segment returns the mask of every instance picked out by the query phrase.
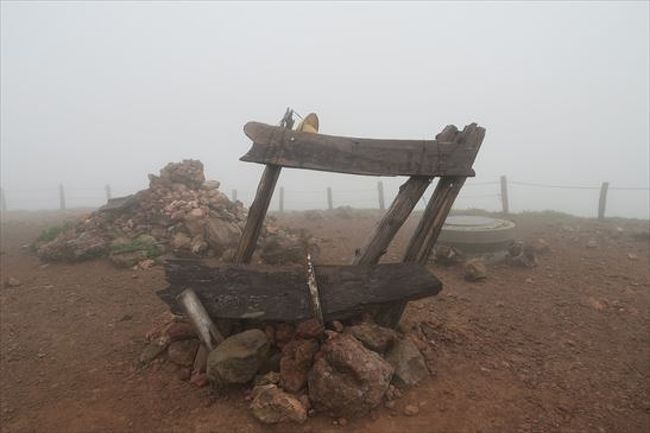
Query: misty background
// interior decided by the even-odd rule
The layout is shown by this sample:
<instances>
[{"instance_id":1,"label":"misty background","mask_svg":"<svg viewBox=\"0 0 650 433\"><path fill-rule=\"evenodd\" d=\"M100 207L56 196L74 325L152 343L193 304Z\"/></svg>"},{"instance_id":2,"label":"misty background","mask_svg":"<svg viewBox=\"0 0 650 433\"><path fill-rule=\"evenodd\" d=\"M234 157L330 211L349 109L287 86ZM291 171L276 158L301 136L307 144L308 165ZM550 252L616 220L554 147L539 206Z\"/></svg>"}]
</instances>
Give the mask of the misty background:
<instances>
[{"instance_id":1,"label":"misty background","mask_svg":"<svg viewBox=\"0 0 650 433\"><path fill-rule=\"evenodd\" d=\"M650 64L649 2L465 2L461 3L285 2L1 2L1 181L9 209L58 208L58 184L65 185L68 207L101 205L105 200L104 185L111 184L113 196L126 195L148 186L147 173L155 173L167 163L193 157L204 162L207 177L219 180L226 195L236 188L240 199L249 206L263 166L237 161L251 147L241 128L250 119L275 124L289 105L303 116L312 111L319 115L322 134L385 138L432 139L447 123L461 127L474 121L488 130L474 167L478 177L468 181L454 207L500 210L498 176L509 176L511 211L552 209L584 216L595 216L601 182L611 182L606 215L649 218ZM376 178L284 169L277 185L285 187L285 209L326 208L326 187L332 187L335 206L377 207ZM383 178L388 202L405 178ZM581 187L592 189L547 188L520 183ZM277 209L277 190L271 209Z\"/></svg>"}]
</instances>

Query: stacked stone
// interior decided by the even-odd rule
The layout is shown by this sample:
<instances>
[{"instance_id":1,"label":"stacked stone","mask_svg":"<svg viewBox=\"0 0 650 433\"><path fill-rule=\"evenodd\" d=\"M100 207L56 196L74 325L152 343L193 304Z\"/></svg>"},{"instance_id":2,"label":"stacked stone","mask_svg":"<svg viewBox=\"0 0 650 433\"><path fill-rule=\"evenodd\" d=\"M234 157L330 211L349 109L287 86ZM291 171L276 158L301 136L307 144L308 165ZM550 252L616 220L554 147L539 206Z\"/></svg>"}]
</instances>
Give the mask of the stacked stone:
<instances>
[{"instance_id":1,"label":"stacked stone","mask_svg":"<svg viewBox=\"0 0 650 433\"><path fill-rule=\"evenodd\" d=\"M219 181L205 180L202 162L195 160L185 160L178 163L170 163L160 170L159 176L149 175L149 188L135 194L116 207L107 206L93 213L73 227L64 231L52 241L35 243L37 253L42 259L76 261L106 255L115 263L121 266L133 266L153 255L169 253L184 257L214 257L229 261L233 256L246 221L247 211L239 200L234 202L219 190ZM305 237L277 227L273 219L269 219L261 234L260 259L271 264L303 261L307 241Z\"/></svg>"},{"instance_id":2,"label":"stacked stone","mask_svg":"<svg viewBox=\"0 0 650 433\"><path fill-rule=\"evenodd\" d=\"M414 385L429 375L427 360L418 346L426 348L427 343L416 335L405 335L366 321L345 327L339 322L331 322L326 329L313 318L295 326L285 323L267 326L263 329L250 329L227 338L209 354L201 344L187 323L176 322L148 336L151 342L142 353L140 360L145 365L158 356L161 362L170 361L178 366L179 376L201 387L210 384L221 392L232 385L246 386L253 415L262 422L270 424L288 421L301 423L316 412L328 414L338 422L366 414L383 403L390 408L390 402L401 396L400 387ZM191 339L182 344L177 341L182 338Z\"/></svg>"}]
</instances>

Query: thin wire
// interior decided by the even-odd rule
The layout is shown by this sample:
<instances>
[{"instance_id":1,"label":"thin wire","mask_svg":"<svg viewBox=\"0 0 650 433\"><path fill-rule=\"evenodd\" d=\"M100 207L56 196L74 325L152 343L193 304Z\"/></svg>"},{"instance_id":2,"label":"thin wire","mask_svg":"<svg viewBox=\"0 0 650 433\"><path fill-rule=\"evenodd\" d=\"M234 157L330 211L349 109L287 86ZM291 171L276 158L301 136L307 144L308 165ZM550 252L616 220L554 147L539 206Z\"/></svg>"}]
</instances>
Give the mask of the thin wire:
<instances>
[{"instance_id":1,"label":"thin wire","mask_svg":"<svg viewBox=\"0 0 650 433\"><path fill-rule=\"evenodd\" d=\"M608 189L617 190L650 190L650 187L611 187Z\"/></svg>"},{"instance_id":2,"label":"thin wire","mask_svg":"<svg viewBox=\"0 0 650 433\"><path fill-rule=\"evenodd\" d=\"M478 186L485 185L495 185L499 183L498 181L487 181L485 182L469 182L464 185L464 187Z\"/></svg>"},{"instance_id":3,"label":"thin wire","mask_svg":"<svg viewBox=\"0 0 650 433\"><path fill-rule=\"evenodd\" d=\"M584 189L595 190L600 189L600 186L566 186L556 185L542 184L525 182L509 181L508 183L515 185L525 186L538 187L546 188L567 189Z\"/></svg>"},{"instance_id":4,"label":"thin wire","mask_svg":"<svg viewBox=\"0 0 650 433\"><path fill-rule=\"evenodd\" d=\"M500 194L496 194L478 195L468 195L470 196L459 194L457 198L458 199L468 199L485 198L500 197Z\"/></svg>"}]
</instances>

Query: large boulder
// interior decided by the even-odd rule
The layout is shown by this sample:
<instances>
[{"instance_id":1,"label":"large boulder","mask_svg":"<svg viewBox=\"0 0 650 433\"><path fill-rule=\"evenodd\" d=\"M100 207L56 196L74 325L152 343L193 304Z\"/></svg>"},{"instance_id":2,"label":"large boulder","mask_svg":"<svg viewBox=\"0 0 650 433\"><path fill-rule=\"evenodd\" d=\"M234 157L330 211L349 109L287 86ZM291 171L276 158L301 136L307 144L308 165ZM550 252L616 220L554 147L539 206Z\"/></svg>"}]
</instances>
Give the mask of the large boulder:
<instances>
[{"instance_id":1,"label":"large boulder","mask_svg":"<svg viewBox=\"0 0 650 433\"><path fill-rule=\"evenodd\" d=\"M203 235L205 230L206 222L206 214L201 208L195 208L190 211L184 215L183 220L184 225L187 230L192 237Z\"/></svg>"},{"instance_id":2,"label":"large boulder","mask_svg":"<svg viewBox=\"0 0 650 433\"><path fill-rule=\"evenodd\" d=\"M282 356L280 360L280 386L284 389L290 392L296 392L303 388L307 382L307 377L312 364L313 357L319 349L318 341L313 339L296 339L285 345L282 350Z\"/></svg>"},{"instance_id":3,"label":"large boulder","mask_svg":"<svg viewBox=\"0 0 650 433\"><path fill-rule=\"evenodd\" d=\"M209 354L207 362L207 375L212 382L217 384L230 383L246 383L253 379L260 368L264 363L269 353L271 343L265 333L257 329L252 329L229 337Z\"/></svg>"},{"instance_id":4,"label":"large boulder","mask_svg":"<svg viewBox=\"0 0 650 433\"><path fill-rule=\"evenodd\" d=\"M330 412L334 415L348 417L366 414L372 409L380 404L384 395L390 384L393 373L393 367L378 354L368 349L353 336L346 334L338 334L322 344L321 348L313 367L308 376L309 394L310 399L316 409Z\"/></svg>"},{"instance_id":5,"label":"large boulder","mask_svg":"<svg viewBox=\"0 0 650 433\"><path fill-rule=\"evenodd\" d=\"M260 421L267 424L273 424L285 421L291 421L301 423L307 420L307 416L306 409L297 398L281 390L275 386L276 385L272 384L256 387L253 392L254 398L251 405L253 415Z\"/></svg>"},{"instance_id":6,"label":"large boulder","mask_svg":"<svg viewBox=\"0 0 650 433\"><path fill-rule=\"evenodd\" d=\"M207 218L205 225L205 239L210 247L215 253L220 254L224 252L229 247L237 244L241 235L241 229L237 224L218 218L212 217Z\"/></svg>"},{"instance_id":7,"label":"large boulder","mask_svg":"<svg viewBox=\"0 0 650 433\"><path fill-rule=\"evenodd\" d=\"M424 356L422 354L411 340L406 337L397 341L387 353L385 357L386 361L394 368L394 380L400 384L409 385L414 385L430 374L429 373Z\"/></svg>"},{"instance_id":8,"label":"large boulder","mask_svg":"<svg viewBox=\"0 0 650 433\"><path fill-rule=\"evenodd\" d=\"M260 248L260 255L264 262L270 264L299 263L305 258L306 254L305 244L295 239L278 235L270 235L262 240Z\"/></svg>"},{"instance_id":9,"label":"large boulder","mask_svg":"<svg viewBox=\"0 0 650 433\"><path fill-rule=\"evenodd\" d=\"M360 324L347 327L344 332L353 336L357 339L362 342L365 347L376 352L383 354L394 342L398 337L398 333L392 329L382 327L373 323L365 322Z\"/></svg>"},{"instance_id":10,"label":"large boulder","mask_svg":"<svg viewBox=\"0 0 650 433\"><path fill-rule=\"evenodd\" d=\"M183 232L177 232L172 239L171 244L174 252L177 253L184 250L190 250L192 243L192 238Z\"/></svg>"}]
</instances>

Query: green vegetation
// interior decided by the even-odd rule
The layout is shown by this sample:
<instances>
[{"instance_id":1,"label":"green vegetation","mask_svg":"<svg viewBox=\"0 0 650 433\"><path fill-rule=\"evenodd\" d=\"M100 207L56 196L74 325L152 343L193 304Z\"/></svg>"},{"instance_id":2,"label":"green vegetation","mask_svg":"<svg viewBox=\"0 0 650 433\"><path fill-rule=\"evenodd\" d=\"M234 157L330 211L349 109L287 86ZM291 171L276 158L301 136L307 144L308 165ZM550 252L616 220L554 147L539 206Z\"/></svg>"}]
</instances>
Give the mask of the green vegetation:
<instances>
[{"instance_id":1,"label":"green vegetation","mask_svg":"<svg viewBox=\"0 0 650 433\"><path fill-rule=\"evenodd\" d=\"M49 242L53 240L60 234L65 231L69 229L73 226L70 222L66 222L66 223L49 227L42 231L37 240L39 242Z\"/></svg>"},{"instance_id":2,"label":"green vegetation","mask_svg":"<svg viewBox=\"0 0 650 433\"><path fill-rule=\"evenodd\" d=\"M118 254L139 251L145 251L147 258L154 258L159 256L162 252L158 246L156 241L153 237L146 235L141 235L134 239L130 240L117 240L112 243L110 249L111 253Z\"/></svg>"}]
</instances>

